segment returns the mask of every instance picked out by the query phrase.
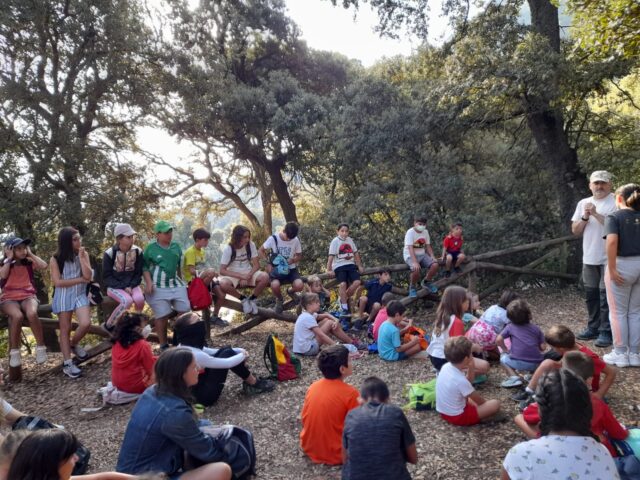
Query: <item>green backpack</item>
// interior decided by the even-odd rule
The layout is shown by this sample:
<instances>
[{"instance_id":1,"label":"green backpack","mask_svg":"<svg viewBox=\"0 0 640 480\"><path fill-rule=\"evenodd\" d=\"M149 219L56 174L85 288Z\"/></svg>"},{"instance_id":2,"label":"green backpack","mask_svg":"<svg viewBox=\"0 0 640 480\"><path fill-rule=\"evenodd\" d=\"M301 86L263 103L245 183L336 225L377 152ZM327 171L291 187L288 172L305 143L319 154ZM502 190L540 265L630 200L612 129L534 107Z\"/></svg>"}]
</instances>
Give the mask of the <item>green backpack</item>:
<instances>
[{"instance_id":1,"label":"green backpack","mask_svg":"<svg viewBox=\"0 0 640 480\"><path fill-rule=\"evenodd\" d=\"M436 378L426 383L406 384L403 394L410 401L402 408L406 410L410 409L421 410L435 410L436 396Z\"/></svg>"}]
</instances>

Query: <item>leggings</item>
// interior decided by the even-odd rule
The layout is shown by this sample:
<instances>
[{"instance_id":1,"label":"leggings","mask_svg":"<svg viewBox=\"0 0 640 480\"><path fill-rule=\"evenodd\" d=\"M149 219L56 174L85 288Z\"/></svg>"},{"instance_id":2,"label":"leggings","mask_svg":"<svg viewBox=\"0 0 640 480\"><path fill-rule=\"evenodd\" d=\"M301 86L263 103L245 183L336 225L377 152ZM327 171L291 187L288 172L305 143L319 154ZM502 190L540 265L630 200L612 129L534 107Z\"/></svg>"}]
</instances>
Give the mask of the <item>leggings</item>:
<instances>
[{"instance_id":1,"label":"leggings","mask_svg":"<svg viewBox=\"0 0 640 480\"><path fill-rule=\"evenodd\" d=\"M215 403L220 396L223 390L229 369L218 369L206 368L204 373L199 376L198 383L191 389L197 402L205 406L209 406ZM246 380L251 374L244 361L229 370L232 371L243 380ZM215 357L224 358L228 358L236 355L236 353L231 347L223 347L216 353Z\"/></svg>"},{"instance_id":2,"label":"leggings","mask_svg":"<svg viewBox=\"0 0 640 480\"><path fill-rule=\"evenodd\" d=\"M113 311L111 315L106 322L109 326L114 325L117 321L135 302L136 311L141 312L144 306L145 299L140 286L132 288L132 293L128 294L124 289L116 289L108 288L107 291L108 296L118 302L118 306Z\"/></svg>"},{"instance_id":3,"label":"leggings","mask_svg":"<svg viewBox=\"0 0 640 480\"><path fill-rule=\"evenodd\" d=\"M624 279L624 284L620 286L610 279L608 268L605 277L609 309L609 315L615 351L620 354L626 354L628 347L629 353L640 353L640 256L632 257L617 257L616 264L618 272Z\"/></svg>"}]
</instances>

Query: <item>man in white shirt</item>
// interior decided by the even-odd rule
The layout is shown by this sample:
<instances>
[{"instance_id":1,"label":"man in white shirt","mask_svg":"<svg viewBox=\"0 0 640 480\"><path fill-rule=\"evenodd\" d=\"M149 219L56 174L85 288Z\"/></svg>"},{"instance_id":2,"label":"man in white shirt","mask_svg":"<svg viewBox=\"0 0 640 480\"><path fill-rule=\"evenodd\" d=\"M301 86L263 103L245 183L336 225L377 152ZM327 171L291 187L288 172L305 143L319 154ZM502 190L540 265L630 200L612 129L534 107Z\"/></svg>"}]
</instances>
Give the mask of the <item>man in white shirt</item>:
<instances>
[{"instance_id":1,"label":"man in white shirt","mask_svg":"<svg viewBox=\"0 0 640 480\"><path fill-rule=\"evenodd\" d=\"M606 262L605 240L603 238L605 217L616 210L615 197L611 192L611 174L606 171L596 171L591 174L589 187L593 195L580 201L572 218L572 234L583 236L583 280L589 319L587 328L575 337L581 340L597 339L595 343L596 347L606 347L612 345L611 329L608 316L609 312L604 281Z\"/></svg>"}]
</instances>

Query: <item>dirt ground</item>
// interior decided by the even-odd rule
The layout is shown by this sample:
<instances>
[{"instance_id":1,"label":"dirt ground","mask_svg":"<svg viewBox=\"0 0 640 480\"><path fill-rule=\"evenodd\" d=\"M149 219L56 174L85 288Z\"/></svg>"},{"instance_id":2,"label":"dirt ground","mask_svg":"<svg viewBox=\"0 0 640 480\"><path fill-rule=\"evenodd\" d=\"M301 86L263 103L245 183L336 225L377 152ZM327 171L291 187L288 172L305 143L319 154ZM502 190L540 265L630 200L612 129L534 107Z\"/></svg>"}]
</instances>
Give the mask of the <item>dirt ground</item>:
<instances>
[{"instance_id":1,"label":"dirt ground","mask_svg":"<svg viewBox=\"0 0 640 480\"><path fill-rule=\"evenodd\" d=\"M110 378L110 355L105 353L83 367L83 377L73 380L59 374L45 374L46 370L59 362L59 355L53 355L49 366L36 366L28 360L22 383L4 386L4 396L16 408L27 413L41 416L74 432L91 451L90 472L113 470L117 459L119 448L132 406L112 406L93 413L83 413L80 408L99 406L96 389L105 385ZM268 479L340 479L340 468L312 464L299 450L298 437L300 430L299 416L306 388L320 376L313 359L303 359L303 374L299 380L279 384L274 392L250 398L242 396L240 379L230 373L228 383L219 402L205 411L203 417L220 424L231 423L250 429L255 436L258 459L258 477ZM512 391L498 387L505 375L496 367L491 370L488 382L479 389L486 398L501 398L507 418L501 422L465 428L449 426L436 413L409 411L407 415L417 440L419 458L418 465L408 467L414 479L485 479L498 477L502 460L510 447L524 439L510 419L518 413L516 403L508 398ZM544 329L554 324L564 324L578 332L586 323L586 310L580 292L573 288L561 289L537 289L520 292L531 303L535 322ZM354 375L346 381L358 388L366 376L377 375L389 384L393 402L399 405L407 403L401 392L405 384L426 381L434 377L429 364L423 360L392 363L383 362L374 354L355 361ZM627 369L620 371L613 387L608 394L608 401L615 415L626 425L637 425L640 400L640 369ZM250 352L250 367L259 375L267 374L261 358L267 332L275 332L290 345L292 339L293 325L271 321L241 335L214 339L215 346L230 345L242 347ZM430 325L433 315L431 311L428 315L412 316L418 324ZM497 299L492 298L482 303L485 309ZM590 347L600 354L607 353L588 342Z\"/></svg>"}]
</instances>

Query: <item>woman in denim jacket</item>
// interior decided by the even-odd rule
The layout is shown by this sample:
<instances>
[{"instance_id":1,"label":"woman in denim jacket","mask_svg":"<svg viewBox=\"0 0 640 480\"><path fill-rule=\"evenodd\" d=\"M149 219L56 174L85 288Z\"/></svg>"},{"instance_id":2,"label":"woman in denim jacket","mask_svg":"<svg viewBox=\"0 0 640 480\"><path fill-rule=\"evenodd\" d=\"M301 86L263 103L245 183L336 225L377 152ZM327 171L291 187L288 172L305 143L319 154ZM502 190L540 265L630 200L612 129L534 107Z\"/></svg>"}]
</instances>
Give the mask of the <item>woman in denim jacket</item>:
<instances>
[{"instance_id":1,"label":"woman in denim jacket","mask_svg":"<svg viewBox=\"0 0 640 480\"><path fill-rule=\"evenodd\" d=\"M170 479L191 480L230 480L232 475L229 465L221 462L213 463L221 458L222 452L213 438L203 433L199 428L199 423L190 404L191 396L189 388L198 382L199 368L191 351L184 348L166 350L159 358L155 365L155 375L157 384L146 389L133 410L125 433L116 468L118 472L137 474L151 472L167 474ZM185 452L206 464L187 472L184 464Z\"/></svg>"}]
</instances>

